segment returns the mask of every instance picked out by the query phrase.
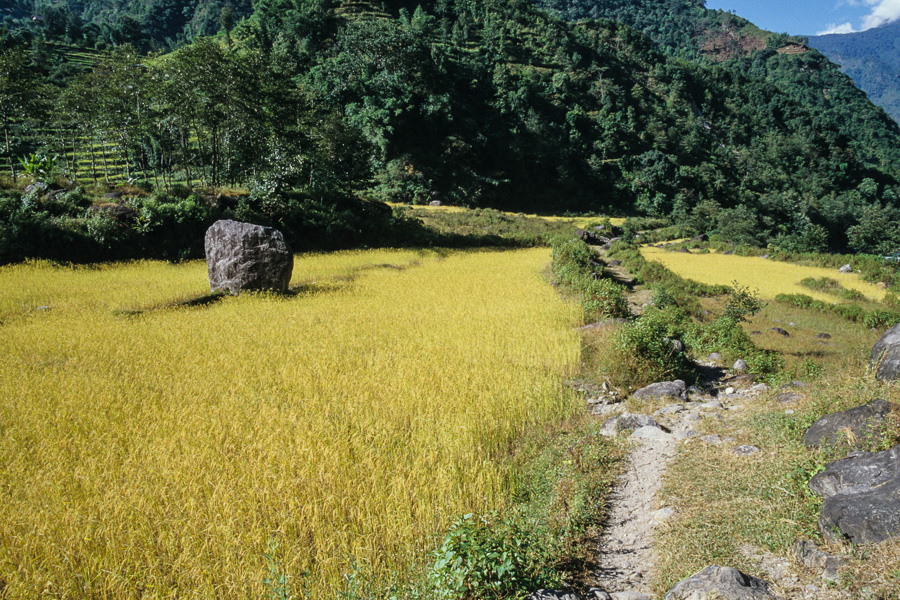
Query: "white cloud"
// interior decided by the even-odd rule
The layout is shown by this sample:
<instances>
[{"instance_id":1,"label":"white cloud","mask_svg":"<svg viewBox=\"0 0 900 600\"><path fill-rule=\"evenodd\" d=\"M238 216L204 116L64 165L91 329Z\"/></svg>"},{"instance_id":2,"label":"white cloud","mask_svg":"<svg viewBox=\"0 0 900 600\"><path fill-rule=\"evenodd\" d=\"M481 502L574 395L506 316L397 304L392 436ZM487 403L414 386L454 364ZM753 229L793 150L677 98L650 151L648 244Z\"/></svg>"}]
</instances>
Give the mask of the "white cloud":
<instances>
[{"instance_id":1,"label":"white cloud","mask_svg":"<svg viewBox=\"0 0 900 600\"><path fill-rule=\"evenodd\" d=\"M815 35L843 34L856 32L852 25L848 22L840 25L834 24L828 25L825 30L820 31Z\"/></svg>"},{"instance_id":2,"label":"white cloud","mask_svg":"<svg viewBox=\"0 0 900 600\"><path fill-rule=\"evenodd\" d=\"M870 29L882 25L893 22L900 19L900 0L881 0L874 4L874 8L870 14L863 18L862 30Z\"/></svg>"}]
</instances>

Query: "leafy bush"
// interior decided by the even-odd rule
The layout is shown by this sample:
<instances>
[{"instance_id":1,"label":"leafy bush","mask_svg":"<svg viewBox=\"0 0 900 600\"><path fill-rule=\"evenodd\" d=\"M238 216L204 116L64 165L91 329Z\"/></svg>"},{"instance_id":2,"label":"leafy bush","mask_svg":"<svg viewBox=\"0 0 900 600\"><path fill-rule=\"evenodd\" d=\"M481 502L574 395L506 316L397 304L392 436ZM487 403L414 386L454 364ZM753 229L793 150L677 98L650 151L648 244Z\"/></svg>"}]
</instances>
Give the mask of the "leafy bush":
<instances>
[{"instance_id":1,"label":"leafy bush","mask_svg":"<svg viewBox=\"0 0 900 600\"><path fill-rule=\"evenodd\" d=\"M616 283L609 279L592 279L586 285L583 292L582 304L586 320L593 321L603 318L623 318L629 316L629 309L623 286Z\"/></svg>"},{"instance_id":2,"label":"leafy bush","mask_svg":"<svg viewBox=\"0 0 900 600\"><path fill-rule=\"evenodd\" d=\"M674 307L661 310L651 306L640 318L625 324L614 333L608 349L602 350L599 362L601 371L621 386L637 387L659 381L677 378L693 380L695 375L686 354L672 341L682 338L688 318L684 312Z\"/></svg>"},{"instance_id":3,"label":"leafy bush","mask_svg":"<svg viewBox=\"0 0 900 600\"><path fill-rule=\"evenodd\" d=\"M545 564L547 558L540 548L533 547L528 534L512 522L467 514L456 521L449 529L440 548L436 552L428 576L436 598L447 600L485 598L504 598L557 583L552 572Z\"/></svg>"}]
</instances>

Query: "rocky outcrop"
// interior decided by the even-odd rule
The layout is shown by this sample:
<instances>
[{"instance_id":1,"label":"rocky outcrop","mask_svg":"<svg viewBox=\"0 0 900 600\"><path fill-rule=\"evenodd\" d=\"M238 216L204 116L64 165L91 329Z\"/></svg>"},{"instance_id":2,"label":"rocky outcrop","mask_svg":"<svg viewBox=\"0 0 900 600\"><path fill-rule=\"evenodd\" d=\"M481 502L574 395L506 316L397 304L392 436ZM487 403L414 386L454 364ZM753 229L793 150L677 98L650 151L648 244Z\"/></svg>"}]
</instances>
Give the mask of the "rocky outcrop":
<instances>
[{"instance_id":1,"label":"rocky outcrop","mask_svg":"<svg viewBox=\"0 0 900 600\"><path fill-rule=\"evenodd\" d=\"M206 231L205 246L211 291L222 290L234 294L247 290L272 290L280 292L287 291L293 268L293 256L280 231L272 228L228 220L219 220Z\"/></svg>"},{"instance_id":2,"label":"rocky outcrop","mask_svg":"<svg viewBox=\"0 0 900 600\"><path fill-rule=\"evenodd\" d=\"M636 399L647 399L671 397L683 401L687 401L687 387L684 381L679 380L668 382L660 382L649 385L634 392L631 396Z\"/></svg>"},{"instance_id":3,"label":"rocky outcrop","mask_svg":"<svg viewBox=\"0 0 900 600\"><path fill-rule=\"evenodd\" d=\"M665 600L776 600L776 596L769 592L767 582L743 573L731 567L709 566L696 574L677 583L665 596Z\"/></svg>"},{"instance_id":4,"label":"rocky outcrop","mask_svg":"<svg viewBox=\"0 0 900 600\"><path fill-rule=\"evenodd\" d=\"M875 369L876 378L883 380L893 380L900 379L900 323L890 329L877 341L872 350L870 358L870 368Z\"/></svg>"},{"instance_id":5,"label":"rocky outcrop","mask_svg":"<svg viewBox=\"0 0 900 600\"><path fill-rule=\"evenodd\" d=\"M845 445L858 450L864 449L866 445L880 440L883 435L885 421L892 408L892 404L882 399L878 399L866 404L825 416L813 423L803 437L803 441L806 446L812 448L817 447Z\"/></svg>"},{"instance_id":6,"label":"rocky outcrop","mask_svg":"<svg viewBox=\"0 0 900 600\"><path fill-rule=\"evenodd\" d=\"M825 470L812 478L808 487L815 493L825 497L820 513L819 524L825 538L829 540L845 539L855 544L868 544L877 543L900 535L900 444L891 449L881 452L856 452L846 458L828 464Z\"/></svg>"}]
</instances>

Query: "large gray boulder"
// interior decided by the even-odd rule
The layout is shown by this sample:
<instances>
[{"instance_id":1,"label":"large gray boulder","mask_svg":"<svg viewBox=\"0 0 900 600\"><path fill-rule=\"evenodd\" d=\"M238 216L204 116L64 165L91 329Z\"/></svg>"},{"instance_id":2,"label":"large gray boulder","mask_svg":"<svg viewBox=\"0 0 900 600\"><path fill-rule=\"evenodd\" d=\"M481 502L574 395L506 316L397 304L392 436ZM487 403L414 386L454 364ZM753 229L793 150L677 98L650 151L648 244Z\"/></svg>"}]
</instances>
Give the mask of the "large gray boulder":
<instances>
[{"instance_id":1,"label":"large gray boulder","mask_svg":"<svg viewBox=\"0 0 900 600\"><path fill-rule=\"evenodd\" d=\"M870 358L870 367L875 369L876 377L882 380L893 380L900 379L900 324L899 324L886 331L873 347Z\"/></svg>"},{"instance_id":2,"label":"large gray boulder","mask_svg":"<svg viewBox=\"0 0 900 600\"><path fill-rule=\"evenodd\" d=\"M665 600L777 600L776 596L769 592L767 582L743 573L731 567L709 566L696 574L677 583L665 596Z\"/></svg>"},{"instance_id":3,"label":"large gray boulder","mask_svg":"<svg viewBox=\"0 0 900 600\"><path fill-rule=\"evenodd\" d=\"M685 382L681 380L676 380L669 382L660 382L649 385L634 392L631 396L636 399L649 399L670 397L685 401L687 400L687 388Z\"/></svg>"},{"instance_id":4,"label":"large gray boulder","mask_svg":"<svg viewBox=\"0 0 900 600\"><path fill-rule=\"evenodd\" d=\"M900 444L891 449L880 452L856 452L846 458L828 464L825 470L812 478L808 487L815 493L825 497L820 513L819 524L825 538L829 540L845 539L855 544L871 544L900 536Z\"/></svg>"},{"instance_id":5,"label":"large gray boulder","mask_svg":"<svg viewBox=\"0 0 900 600\"><path fill-rule=\"evenodd\" d=\"M883 437L885 421L892 409L892 404L883 399L878 399L866 404L825 416L813 423L803 437L803 441L806 446L812 448L816 447L846 445L854 449L864 449L866 445L878 441Z\"/></svg>"},{"instance_id":6,"label":"large gray boulder","mask_svg":"<svg viewBox=\"0 0 900 600\"><path fill-rule=\"evenodd\" d=\"M293 268L293 256L281 232L273 228L229 220L219 220L208 229L205 236L205 248L211 291L224 290L234 295L246 290L272 290L280 292L287 291Z\"/></svg>"}]
</instances>

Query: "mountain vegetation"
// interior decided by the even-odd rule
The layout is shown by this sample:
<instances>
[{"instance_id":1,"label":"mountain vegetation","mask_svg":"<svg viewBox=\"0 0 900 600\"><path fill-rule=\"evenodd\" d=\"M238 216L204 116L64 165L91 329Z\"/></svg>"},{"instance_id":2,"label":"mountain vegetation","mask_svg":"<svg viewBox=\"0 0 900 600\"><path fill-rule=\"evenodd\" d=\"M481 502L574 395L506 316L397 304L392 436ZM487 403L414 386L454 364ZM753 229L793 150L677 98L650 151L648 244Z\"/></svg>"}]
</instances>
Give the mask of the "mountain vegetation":
<instances>
[{"instance_id":1,"label":"mountain vegetation","mask_svg":"<svg viewBox=\"0 0 900 600\"><path fill-rule=\"evenodd\" d=\"M817 49L840 66L869 97L874 103L882 107L896 120L900 121L900 51L896 41L900 32L900 22L895 22L870 30L848 34L834 34L809 37L809 44Z\"/></svg>"},{"instance_id":2,"label":"mountain vegetation","mask_svg":"<svg viewBox=\"0 0 900 600\"><path fill-rule=\"evenodd\" d=\"M49 181L59 174L73 185L100 186L126 180L155 194L132 194L132 208L183 206L181 190L239 190L212 208L197 195L204 217L176 208L170 221L198 223L222 215L301 229L312 221L322 224L353 196L410 204L430 202L545 212L632 212L669 217L687 233L716 233L723 239L795 251L846 250L888 252L900 245L900 231L878 225L895 211L900 161L900 128L834 65L800 39L764 32L742 19L689 0L549 3L543 8L521 0L434 1L415 5L398 0L384 5L318 0L259 0L252 5L222 6L216 37L179 36L176 20L155 43L138 39L94 45L92 58L76 65L59 50L64 43L84 43L49 25L51 4L18 4L5 17L10 30L1 40L0 83L3 159L11 184L23 173ZM85 222L84 207L27 196L2 203L3 221L33 222L98 239ZM113 16L146 19L151 6L138 3L107 13L96 3L72 4L83 23ZM0 239L16 248L25 229L8 228ZM199 3L190 14L213 14L212 4ZM146 49L180 46L173 52L145 54ZM27 20L28 13L42 11L42 20ZM139 218L123 227L148 227Z\"/></svg>"}]
</instances>

